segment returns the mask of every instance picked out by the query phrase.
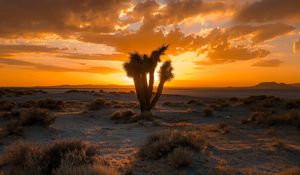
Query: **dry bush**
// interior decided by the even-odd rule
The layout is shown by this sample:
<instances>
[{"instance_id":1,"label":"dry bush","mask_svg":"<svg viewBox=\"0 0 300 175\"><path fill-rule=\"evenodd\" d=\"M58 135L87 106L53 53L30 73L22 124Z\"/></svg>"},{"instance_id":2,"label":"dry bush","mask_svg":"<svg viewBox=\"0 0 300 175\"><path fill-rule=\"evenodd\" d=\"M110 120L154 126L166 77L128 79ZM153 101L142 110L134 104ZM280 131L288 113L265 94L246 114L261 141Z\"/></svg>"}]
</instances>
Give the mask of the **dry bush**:
<instances>
[{"instance_id":1,"label":"dry bush","mask_svg":"<svg viewBox=\"0 0 300 175\"><path fill-rule=\"evenodd\" d=\"M184 132L174 131L170 131L161 134L150 136L147 140L145 144L141 147L139 151L139 155L142 159L155 160L165 157L170 153L176 148L181 147L186 147L191 149L197 151L201 150L204 144L204 140L202 135L197 132Z\"/></svg>"},{"instance_id":2,"label":"dry bush","mask_svg":"<svg viewBox=\"0 0 300 175\"><path fill-rule=\"evenodd\" d=\"M189 148L183 147L178 147L173 150L173 152L168 155L168 160L172 167L177 168L190 166L193 162L193 153Z\"/></svg>"},{"instance_id":3,"label":"dry bush","mask_svg":"<svg viewBox=\"0 0 300 175\"><path fill-rule=\"evenodd\" d=\"M77 140L62 140L50 145L43 150L44 154L44 155L41 161L43 162L47 162L47 165L45 170L46 174L50 174L53 170L59 168L63 161L76 167L76 166L92 164L95 160L96 150L97 152L96 147L92 146L88 143Z\"/></svg>"},{"instance_id":4,"label":"dry bush","mask_svg":"<svg viewBox=\"0 0 300 175\"><path fill-rule=\"evenodd\" d=\"M103 99L97 99L93 101L87 105L88 110L98 110L105 107L107 104L107 102Z\"/></svg>"},{"instance_id":5,"label":"dry bush","mask_svg":"<svg viewBox=\"0 0 300 175\"><path fill-rule=\"evenodd\" d=\"M300 110L292 109L285 113L281 114L276 114L276 115L271 112L267 111L257 111L250 114L250 119L249 117L248 122L252 122L254 123L261 124L269 126L280 125L294 125L300 128Z\"/></svg>"},{"instance_id":6,"label":"dry bush","mask_svg":"<svg viewBox=\"0 0 300 175\"><path fill-rule=\"evenodd\" d=\"M209 117L213 116L214 109L210 107L206 106L203 110L204 117Z\"/></svg>"},{"instance_id":7,"label":"dry bush","mask_svg":"<svg viewBox=\"0 0 300 175\"><path fill-rule=\"evenodd\" d=\"M286 104L286 108L289 109L300 109L300 99L296 99L298 100L292 100L287 102Z\"/></svg>"},{"instance_id":8,"label":"dry bush","mask_svg":"<svg viewBox=\"0 0 300 175\"><path fill-rule=\"evenodd\" d=\"M136 121L137 116L135 111L134 111L130 109L123 109L125 110L120 110L113 112L113 114L111 116L111 120L126 122L131 122Z\"/></svg>"},{"instance_id":9,"label":"dry bush","mask_svg":"<svg viewBox=\"0 0 300 175\"><path fill-rule=\"evenodd\" d=\"M57 170L62 169L61 171L65 170L66 173L68 170L63 168L67 165L72 169L76 167L85 166L90 166L95 162L96 148L92 146L87 143L80 141L71 140L67 141L60 141L43 147L20 142L16 144L12 144L8 146L5 150L4 154L1 158L1 165L7 166L7 170L9 171L8 175L25 175L29 174L36 175L50 175Z\"/></svg>"},{"instance_id":10,"label":"dry bush","mask_svg":"<svg viewBox=\"0 0 300 175\"><path fill-rule=\"evenodd\" d=\"M36 146L35 145L27 144L23 142L19 142L10 145L6 147L3 155L0 160L1 164L1 165L5 165L8 166L9 175L41 175L42 166L40 161L39 161L42 154L41 150Z\"/></svg>"},{"instance_id":11,"label":"dry bush","mask_svg":"<svg viewBox=\"0 0 300 175\"><path fill-rule=\"evenodd\" d=\"M21 136L23 133L24 129L21 122L19 121L14 120L9 122L8 122L3 129L3 131L2 131L5 136L10 135L14 135Z\"/></svg>"},{"instance_id":12,"label":"dry bush","mask_svg":"<svg viewBox=\"0 0 300 175\"><path fill-rule=\"evenodd\" d=\"M32 108L36 106L37 106L37 102L32 100L28 101L27 101L23 103L18 103L18 107L23 108Z\"/></svg>"},{"instance_id":13,"label":"dry bush","mask_svg":"<svg viewBox=\"0 0 300 175\"><path fill-rule=\"evenodd\" d=\"M293 168L288 168L288 169L276 174L277 175L299 175L300 173L300 168L298 167L291 167Z\"/></svg>"},{"instance_id":14,"label":"dry bush","mask_svg":"<svg viewBox=\"0 0 300 175\"><path fill-rule=\"evenodd\" d=\"M50 125L55 121L56 117L52 116L47 109L37 108L28 108L30 109L25 109L21 110L20 115L20 119L23 125L25 126L29 126L37 124L41 124L41 125L46 127Z\"/></svg>"},{"instance_id":15,"label":"dry bush","mask_svg":"<svg viewBox=\"0 0 300 175\"><path fill-rule=\"evenodd\" d=\"M163 106L176 107L183 107L184 105L184 103L182 102L176 102L166 101L162 103Z\"/></svg>"},{"instance_id":16,"label":"dry bush","mask_svg":"<svg viewBox=\"0 0 300 175\"><path fill-rule=\"evenodd\" d=\"M64 108L64 102L60 100L50 99L52 98L49 98L40 100L36 103L36 107L49 109L50 110L60 110Z\"/></svg>"},{"instance_id":17,"label":"dry bush","mask_svg":"<svg viewBox=\"0 0 300 175\"><path fill-rule=\"evenodd\" d=\"M9 96L15 96L26 95L30 95L38 93L46 94L47 92L43 90L37 89L29 89L13 88L0 88L0 96L8 95Z\"/></svg>"},{"instance_id":18,"label":"dry bush","mask_svg":"<svg viewBox=\"0 0 300 175\"><path fill-rule=\"evenodd\" d=\"M117 171L107 166L101 165L91 165L85 166L87 165L74 167L72 166L66 165L62 165L60 168L56 169L53 173L53 175L122 175Z\"/></svg>"},{"instance_id":19,"label":"dry bush","mask_svg":"<svg viewBox=\"0 0 300 175\"><path fill-rule=\"evenodd\" d=\"M197 100L192 99L188 101L187 104L190 105L203 105L203 103L202 102Z\"/></svg>"},{"instance_id":20,"label":"dry bush","mask_svg":"<svg viewBox=\"0 0 300 175\"><path fill-rule=\"evenodd\" d=\"M1 100L3 101L0 101L0 110L8 111L12 109L16 106L16 103L9 101L5 100Z\"/></svg>"}]
</instances>

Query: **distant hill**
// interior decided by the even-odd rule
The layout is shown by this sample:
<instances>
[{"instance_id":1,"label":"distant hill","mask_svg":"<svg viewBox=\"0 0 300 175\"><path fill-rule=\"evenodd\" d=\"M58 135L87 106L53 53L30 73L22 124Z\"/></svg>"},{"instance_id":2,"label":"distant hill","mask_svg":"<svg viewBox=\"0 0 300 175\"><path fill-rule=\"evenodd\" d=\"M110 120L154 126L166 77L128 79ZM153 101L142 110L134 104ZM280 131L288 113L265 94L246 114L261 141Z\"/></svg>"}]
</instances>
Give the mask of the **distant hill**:
<instances>
[{"instance_id":1,"label":"distant hill","mask_svg":"<svg viewBox=\"0 0 300 175\"><path fill-rule=\"evenodd\" d=\"M262 89L299 89L300 87L300 83L288 84L284 83L270 82L262 82L252 87L249 88Z\"/></svg>"},{"instance_id":2,"label":"distant hill","mask_svg":"<svg viewBox=\"0 0 300 175\"><path fill-rule=\"evenodd\" d=\"M55 88L72 89L85 89L92 88L99 89L104 88L102 89L109 88L134 88L134 86L128 85L112 85L114 84L108 85L92 85L86 84L88 85L65 85L49 86L37 86L34 88Z\"/></svg>"}]
</instances>

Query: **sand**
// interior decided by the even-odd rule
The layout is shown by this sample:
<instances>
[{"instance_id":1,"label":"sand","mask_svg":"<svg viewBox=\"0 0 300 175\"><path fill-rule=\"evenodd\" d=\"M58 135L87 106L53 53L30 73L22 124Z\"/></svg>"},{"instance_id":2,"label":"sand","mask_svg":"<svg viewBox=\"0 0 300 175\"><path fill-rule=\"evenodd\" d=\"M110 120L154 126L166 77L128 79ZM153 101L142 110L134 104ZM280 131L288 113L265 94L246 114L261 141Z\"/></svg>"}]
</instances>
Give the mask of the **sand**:
<instances>
[{"instance_id":1,"label":"sand","mask_svg":"<svg viewBox=\"0 0 300 175\"><path fill-rule=\"evenodd\" d=\"M136 104L136 98L134 94L126 93L96 93L84 92L66 93L61 92L50 92L46 94L37 94L5 97L1 97L2 100L8 100L20 103L32 100L36 100L48 98L62 100L67 103L66 107L62 110L54 110L50 112L57 117L54 123L48 128L37 126L26 127L23 136L7 136L1 140L0 151L2 155L5 146L21 140L32 143L43 144L51 143L60 139L78 139L88 141L97 145L100 149L99 155L109 162L111 166L118 168L123 167L127 164L132 163L140 146L144 143L147 137L156 133L160 133L165 130L175 129L180 131L192 129L203 132L207 139L210 146L205 155L205 160L200 158L194 165L186 170L179 170L188 174L207 174L216 168L221 169L231 174L272 174L277 173L291 167L300 167L300 130L294 126L280 126L268 127L252 124L241 124L241 120L248 118L250 112L250 108L237 102L233 102L228 106L218 111L214 111L214 115L206 118L203 113L206 104L216 101L215 98L206 98L177 95L163 95L153 112L156 117L154 121L142 121L130 123L118 123L110 119L112 113L117 110L130 108L138 112L139 110ZM162 174L164 166L154 162L148 163L147 168L141 168L137 164L134 174ZM114 103L95 111L88 111L85 106L96 98L101 98ZM187 104L191 100L196 100L201 101L202 105L194 104ZM228 132L219 128L220 123L226 125ZM5 122L1 120L1 125ZM224 101L229 99L222 98Z\"/></svg>"}]
</instances>

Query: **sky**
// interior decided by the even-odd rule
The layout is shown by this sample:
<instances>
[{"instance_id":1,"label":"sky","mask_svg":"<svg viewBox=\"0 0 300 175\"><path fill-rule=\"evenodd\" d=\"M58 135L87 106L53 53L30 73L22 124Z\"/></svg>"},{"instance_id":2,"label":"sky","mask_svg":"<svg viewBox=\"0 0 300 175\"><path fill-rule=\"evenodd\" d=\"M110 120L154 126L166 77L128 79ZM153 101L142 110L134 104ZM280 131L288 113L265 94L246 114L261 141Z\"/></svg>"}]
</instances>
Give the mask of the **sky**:
<instances>
[{"instance_id":1,"label":"sky","mask_svg":"<svg viewBox=\"0 0 300 175\"><path fill-rule=\"evenodd\" d=\"M128 54L132 52L147 54L164 44L168 44L169 48L162 58L164 60L171 60L173 64L175 77L167 86L174 87L205 87L250 86L262 82L268 82L272 81L288 83L300 83L300 0L294 0L131 0L0 0L0 86L47 86L67 84L75 85L84 84L105 84L130 85L134 82L127 77L123 69L124 62L128 60Z\"/></svg>"}]
</instances>

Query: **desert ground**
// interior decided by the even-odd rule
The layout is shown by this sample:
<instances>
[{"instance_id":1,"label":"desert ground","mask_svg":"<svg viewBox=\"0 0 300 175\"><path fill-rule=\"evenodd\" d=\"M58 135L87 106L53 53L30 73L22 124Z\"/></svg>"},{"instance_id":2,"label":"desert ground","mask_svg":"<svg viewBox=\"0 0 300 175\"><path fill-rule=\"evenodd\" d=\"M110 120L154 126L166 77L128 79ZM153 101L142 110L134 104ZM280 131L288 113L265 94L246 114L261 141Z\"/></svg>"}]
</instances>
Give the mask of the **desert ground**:
<instances>
[{"instance_id":1,"label":"desert ground","mask_svg":"<svg viewBox=\"0 0 300 175\"><path fill-rule=\"evenodd\" d=\"M287 99L271 96L254 96L242 98L235 97L223 98L196 97L180 95L169 95L164 93L153 111L153 117L149 119L139 119L139 107L134 92L109 92L105 90L67 90L54 91L27 89L1 89L0 106L0 123L1 129L0 152L1 174L50 174L63 175L74 174L90 174L87 169L97 169L98 174L168 175L202 175L211 174L264 175L279 174L283 175L300 174L300 99ZM77 150L82 152L80 159L77 154L65 154L73 151L67 145L79 145ZM39 160L48 160L47 168L34 168L45 162ZM52 158L38 159L47 156ZM93 146L93 152L88 150ZM68 151L61 151L62 147Z\"/></svg>"}]
</instances>

